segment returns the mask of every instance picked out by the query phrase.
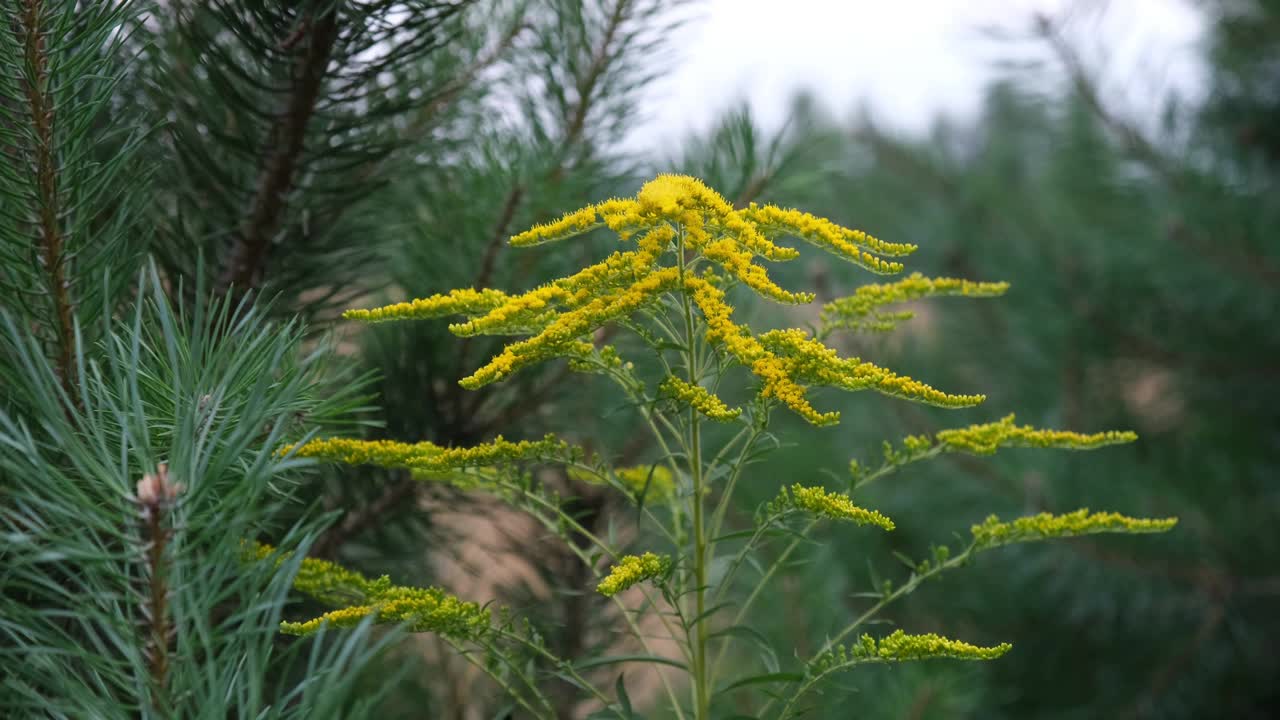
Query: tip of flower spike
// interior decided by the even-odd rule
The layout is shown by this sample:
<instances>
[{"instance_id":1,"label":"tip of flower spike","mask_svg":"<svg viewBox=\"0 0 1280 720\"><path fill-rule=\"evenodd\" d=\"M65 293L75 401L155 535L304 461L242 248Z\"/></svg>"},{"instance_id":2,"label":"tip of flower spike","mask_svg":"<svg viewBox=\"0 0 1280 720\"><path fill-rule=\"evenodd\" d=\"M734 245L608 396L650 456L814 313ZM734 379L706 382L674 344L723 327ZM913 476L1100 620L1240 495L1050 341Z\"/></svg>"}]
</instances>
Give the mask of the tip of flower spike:
<instances>
[{"instance_id":1,"label":"tip of flower spike","mask_svg":"<svg viewBox=\"0 0 1280 720\"><path fill-rule=\"evenodd\" d=\"M309 620L300 622L281 622L280 632L292 635L310 635L327 625L338 628L354 627L369 618L378 623L404 623L410 631L435 633L458 639L474 639L490 629L490 612L476 603L464 601L435 587L420 588L394 585L387 576L371 579L331 562L305 557L293 582L294 589L320 602L331 605L346 605Z\"/></svg>"},{"instance_id":2,"label":"tip of flower spike","mask_svg":"<svg viewBox=\"0 0 1280 720\"><path fill-rule=\"evenodd\" d=\"M777 498L769 504L768 509L772 515L785 510L803 510L817 516L831 519L850 521L860 525L874 525L888 531L895 530L895 525L892 520L877 511L868 510L854 505L847 495L839 493L831 493L820 487L806 487L796 483L789 488L784 487Z\"/></svg>"},{"instance_id":3,"label":"tip of flower spike","mask_svg":"<svg viewBox=\"0 0 1280 720\"><path fill-rule=\"evenodd\" d=\"M996 422L972 425L968 427L941 431L937 434L937 441L951 449L979 455L992 455L1001 447L1025 447L1088 450L1136 441L1138 436L1130 431L1109 431L1087 434L1070 431L1037 429L1031 426L1015 426L1015 415L1009 415Z\"/></svg>"},{"instance_id":4,"label":"tip of flower spike","mask_svg":"<svg viewBox=\"0 0 1280 720\"><path fill-rule=\"evenodd\" d=\"M348 309L341 315L344 319L370 323L418 319L432 319L454 315L470 315L488 312L506 301L508 296L501 291L489 289L476 290L466 288L454 290L445 294L439 294L371 309Z\"/></svg>"},{"instance_id":5,"label":"tip of flower spike","mask_svg":"<svg viewBox=\"0 0 1280 720\"><path fill-rule=\"evenodd\" d=\"M1004 643L989 647L982 647L932 634L909 635L900 629L890 635L879 640L876 654L882 659L894 661L902 661L935 658L946 658L968 660L992 660L1000 657L1012 649L1012 644Z\"/></svg>"},{"instance_id":6,"label":"tip of flower spike","mask_svg":"<svg viewBox=\"0 0 1280 720\"><path fill-rule=\"evenodd\" d=\"M831 328L882 331L892 330L899 321L913 317L909 312L886 312L882 310L884 306L907 301L939 296L994 297L1004 294L1010 285L1005 282L977 282L953 278L927 278L917 272L906 278L890 283L865 285L857 289L853 295L837 299L824 305L822 312L823 321Z\"/></svg>"},{"instance_id":7,"label":"tip of flower spike","mask_svg":"<svg viewBox=\"0 0 1280 720\"><path fill-rule=\"evenodd\" d=\"M737 213L740 217L754 224L764 231L791 235L878 274L893 274L901 271L903 267L901 263L883 260L880 256L905 256L918 249L914 244L885 242L862 231L843 227L826 219L793 209L786 209L771 205L759 206L754 204Z\"/></svg>"},{"instance_id":8,"label":"tip of flower spike","mask_svg":"<svg viewBox=\"0 0 1280 720\"><path fill-rule=\"evenodd\" d=\"M526 247L563 239L587 232L600 225L597 219L596 206L589 206L566 214L557 220L537 225L510 238L509 245L516 247Z\"/></svg>"},{"instance_id":9,"label":"tip of flower spike","mask_svg":"<svg viewBox=\"0 0 1280 720\"><path fill-rule=\"evenodd\" d=\"M940 658L974 661L984 661L997 659L1012 649L1012 644L1003 643L993 646L983 647L933 634L908 634L901 630L895 630L892 634L878 639L866 634L847 646L837 646L819 655L808 663L808 674L818 675L849 668L862 663L875 662L901 662Z\"/></svg>"}]
</instances>

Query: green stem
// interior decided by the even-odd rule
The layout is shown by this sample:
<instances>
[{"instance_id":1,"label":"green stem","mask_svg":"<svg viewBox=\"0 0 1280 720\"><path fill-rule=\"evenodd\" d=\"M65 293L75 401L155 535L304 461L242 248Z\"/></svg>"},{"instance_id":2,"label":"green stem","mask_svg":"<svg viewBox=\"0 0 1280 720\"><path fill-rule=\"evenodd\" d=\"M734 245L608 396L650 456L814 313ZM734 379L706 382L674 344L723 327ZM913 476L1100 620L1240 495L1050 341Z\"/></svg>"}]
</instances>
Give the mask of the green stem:
<instances>
[{"instance_id":1,"label":"green stem","mask_svg":"<svg viewBox=\"0 0 1280 720\"><path fill-rule=\"evenodd\" d=\"M707 666L707 646L708 642L707 619L704 615L706 606L707 568L707 546L704 523L704 478L701 447L700 420L697 410L689 408L689 466L692 479L692 510L694 565L694 611L693 674L694 720L706 720L710 714ZM696 335L692 311L687 293L680 292L685 324L685 342L687 379L691 385L699 384L698 357L696 349ZM684 236L682 231L678 239L678 256L680 260L682 291L684 286L685 266Z\"/></svg>"},{"instance_id":2,"label":"green stem","mask_svg":"<svg viewBox=\"0 0 1280 720\"><path fill-rule=\"evenodd\" d=\"M555 530L558 519L562 519L572 528L579 531L583 536L613 558L618 558L618 552L581 526L576 520L564 513L557 507L534 494L521 494L522 497L529 498L553 513L553 517L531 512L534 518L540 521L550 530ZM632 634L641 644L646 653L650 655L656 655L637 622L631 615L620 597L615 596L611 599L619 609ZM663 669L659 667L656 669L664 689L679 720L686 720L674 691ZM597 580L601 577L591 558L584 550L573 543L568 543L569 548L590 570ZM679 645L678 637L659 608L657 616L670 636ZM659 607L645 590L644 598L654 609ZM680 646L688 659L689 655L685 647Z\"/></svg>"},{"instance_id":3,"label":"green stem","mask_svg":"<svg viewBox=\"0 0 1280 720\"><path fill-rule=\"evenodd\" d=\"M946 571L965 564L978 550L976 543L971 543L964 551L942 563L933 565L929 570L919 574L913 573L908 581L892 592L884 596L876 603L838 633L826 641L817 654L828 652L890 604L913 591L922 583ZM803 693L815 684L817 678L811 678L810 682L805 683L796 694L789 699L780 716L780 720L790 715L790 709ZM772 699L759 710L760 717L773 705L776 699Z\"/></svg>"},{"instance_id":4,"label":"green stem","mask_svg":"<svg viewBox=\"0 0 1280 720\"><path fill-rule=\"evenodd\" d=\"M532 691L534 700L528 699L501 675L482 659L477 659L474 652L458 641L445 636L440 636L459 656L485 674L519 705L529 712L532 717L538 720L555 717L555 710L537 690L536 684L525 676L521 668L495 649L489 650L489 654L503 663ZM533 706L535 701L540 703L547 712L541 712Z\"/></svg>"}]
</instances>

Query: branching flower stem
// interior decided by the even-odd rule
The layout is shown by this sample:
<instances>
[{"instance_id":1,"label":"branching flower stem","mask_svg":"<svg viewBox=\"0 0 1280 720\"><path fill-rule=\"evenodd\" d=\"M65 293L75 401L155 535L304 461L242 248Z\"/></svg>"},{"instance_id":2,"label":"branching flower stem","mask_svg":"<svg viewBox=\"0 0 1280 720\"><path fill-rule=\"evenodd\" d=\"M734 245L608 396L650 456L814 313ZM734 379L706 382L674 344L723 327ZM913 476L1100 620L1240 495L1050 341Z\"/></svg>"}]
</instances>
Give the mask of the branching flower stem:
<instances>
[{"instance_id":1,"label":"branching flower stem","mask_svg":"<svg viewBox=\"0 0 1280 720\"><path fill-rule=\"evenodd\" d=\"M620 553L561 510L558 506L535 494L524 494L523 496L552 514L551 517L538 512L530 513L549 529L554 530L561 521L609 556L615 558L619 557ZM641 629L624 604L621 597L615 596L612 599L619 609L633 636L638 639L646 653L653 656L654 652ZM683 712L673 688L663 669L658 666L657 671L661 682L668 697L680 720L685 720ZM591 556L575 543L568 543L570 549L590 570L595 578L599 579L602 575ZM671 637L678 640L678 635L662 612L656 614ZM691 659L687 646L677 642L685 653L686 661ZM647 603L657 607L646 589L644 594ZM510 488L518 492L518 488Z\"/></svg>"},{"instance_id":2,"label":"branching flower stem","mask_svg":"<svg viewBox=\"0 0 1280 720\"><path fill-rule=\"evenodd\" d=\"M893 591L882 596L880 600L824 643L818 654L826 652L837 646L846 638L892 603L914 591L920 584L946 571L966 564L979 548L976 542L971 542L964 551L945 561L934 565L924 572L912 574L909 580ZM820 673L817 677L809 678L785 704L779 716L779 720L790 717L793 705L827 673ZM766 703L760 710L761 717L776 702L776 698Z\"/></svg>"}]
</instances>

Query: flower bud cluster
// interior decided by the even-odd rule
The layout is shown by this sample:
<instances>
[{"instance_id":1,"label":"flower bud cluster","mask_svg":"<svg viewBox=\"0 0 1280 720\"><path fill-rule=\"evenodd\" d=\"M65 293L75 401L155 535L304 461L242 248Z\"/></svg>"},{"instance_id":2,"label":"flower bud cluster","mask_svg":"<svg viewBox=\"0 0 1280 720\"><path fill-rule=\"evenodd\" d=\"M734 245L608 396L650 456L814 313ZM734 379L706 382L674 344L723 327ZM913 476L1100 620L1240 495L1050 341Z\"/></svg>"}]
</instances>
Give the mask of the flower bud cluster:
<instances>
[{"instance_id":1,"label":"flower bud cluster","mask_svg":"<svg viewBox=\"0 0 1280 720\"><path fill-rule=\"evenodd\" d=\"M1132 518L1113 512L1090 513L1088 509L1082 509L1062 515L1044 513L1003 523L996 515L991 515L982 523L970 528L976 545L984 549L1008 544L1101 533L1135 534L1164 532L1173 528L1177 522L1177 518L1150 519Z\"/></svg>"},{"instance_id":2,"label":"flower bud cluster","mask_svg":"<svg viewBox=\"0 0 1280 720\"><path fill-rule=\"evenodd\" d=\"M730 421L737 418L741 413L741 408L729 408L722 400L700 385L691 384L674 376L668 376L659 384L659 391L662 395L673 398L691 407L698 412L711 419L722 422Z\"/></svg>"},{"instance_id":3,"label":"flower bud cluster","mask_svg":"<svg viewBox=\"0 0 1280 720\"><path fill-rule=\"evenodd\" d=\"M981 455L992 455L999 447L1030 447L1087 450L1110 445L1134 442L1138 435L1129 431L1110 431L1088 434L1070 431L1037 429L1031 426L1015 426L1015 415L1011 414L996 422L974 425L964 428L944 430L937 433L936 441L950 449Z\"/></svg>"},{"instance_id":4,"label":"flower bud cluster","mask_svg":"<svg viewBox=\"0 0 1280 720\"><path fill-rule=\"evenodd\" d=\"M769 503L766 511L772 515L789 510L802 510L817 516L831 519L850 521L860 525L874 525L890 532L896 527L892 520L877 511L869 510L854 505L847 495L840 493L832 493L820 487L808 487L796 484L788 488L783 486L778 497Z\"/></svg>"},{"instance_id":5,"label":"flower bud cluster","mask_svg":"<svg viewBox=\"0 0 1280 720\"><path fill-rule=\"evenodd\" d=\"M343 606L305 622L281 622L281 632L293 635L307 635L318 631L325 623L337 627L353 627L372 615L378 623L404 623L411 632L432 632L456 639L474 639L489 631L491 620L489 612L476 603L464 601L435 587L421 588L393 585L387 575L374 580L329 561L305 557L301 563L293 584L294 589L324 604ZM252 549L251 556L257 559L265 559L275 555L277 564L284 562L289 554L276 554L273 547L258 544Z\"/></svg>"},{"instance_id":6,"label":"flower bud cluster","mask_svg":"<svg viewBox=\"0 0 1280 720\"><path fill-rule=\"evenodd\" d=\"M672 563L669 556L659 556L649 551L640 556L630 555L622 557L618 563L612 566L610 572L597 586L597 591L608 598L646 580L665 577L671 571Z\"/></svg>"},{"instance_id":7,"label":"flower bud cluster","mask_svg":"<svg viewBox=\"0 0 1280 720\"><path fill-rule=\"evenodd\" d=\"M950 278L927 278L919 273L913 274L896 282L860 286L852 296L840 298L824 305L822 312L822 321L826 327L856 330L887 331L893 329L899 321L911 318L913 314L909 312L884 313L880 311L883 306L900 302L938 296L993 297L1003 295L1010 286L1005 282L979 282Z\"/></svg>"}]
</instances>

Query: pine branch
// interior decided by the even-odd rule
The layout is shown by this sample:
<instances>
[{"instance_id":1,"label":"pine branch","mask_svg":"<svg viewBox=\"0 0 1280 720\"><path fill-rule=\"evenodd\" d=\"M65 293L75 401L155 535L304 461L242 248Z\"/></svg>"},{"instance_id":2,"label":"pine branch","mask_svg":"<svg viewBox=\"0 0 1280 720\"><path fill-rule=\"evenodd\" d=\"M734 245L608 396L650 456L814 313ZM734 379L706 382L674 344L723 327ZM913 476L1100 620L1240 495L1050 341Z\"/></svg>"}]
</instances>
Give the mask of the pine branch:
<instances>
[{"instance_id":1,"label":"pine branch","mask_svg":"<svg viewBox=\"0 0 1280 720\"><path fill-rule=\"evenodd\" d=\"M224 291L233 285L243 289L255 287L261 282L267 251L287 205L287 195L293 187L295 173L303 151L307 126L315 108L339 29L336 9L331 8L317 19L313 16L303 20L298 30L280 45L290 49L302 41L297 32L310 36L296 62L291 90L284 112L278 117L269 135L274 151L266 155L248 212L231 252L220 283Z\"/></svg>"},{"instance_id":2,"label":"pine branch","mask_svg":"<svg viewBox=\"0 0 1280 720\"><path fill-rule=\"evenodd\" d=\"M566 131L561 152L567 151L581 136L585 127L587 116L596 87L608 66L611 48L619 28L627 18L629 0L619 0L615 5L611 14L601 43L593 54L587 73L578 79L577 86L578 97ZM563 165L557 167L557 172L562 172Z\"/></svg>"},{"instance_id":3,"label":"pine branch","mask_svg":"<svg viewBox=\"0 0 1280 720\"><path fill-rule=\"evenodd\" d=\"M146 565L147 587L145 607L145 649L152 690L152 707L163 712L171 711L169 700L169 652L174 632L169 611L168 559L165 554L173 532L167 521L169 511L183 486L170 482L166 464L160 464L154 473L147 474L137 483L136 494L146 540Z\"/></svg>"},{"instance_id":4,"label":"pine branch","mask_svg":"<svg viewBox=\"0 0 1280 720\"><path fill-rule=\"evenodd\" d=\"M1173 190L1183 192L1187 190L1185 179L1173 169L1167 159L1145 136L1139 129L1110 111L1103 100L1083 61L1047 16L1037 16L1036 31L1045 40L1066 71L1073 87L1096 118L1120 138L1125 147L1147 167L1158 175ZM1170 229L1168 237L1199 255L1212 259L1222 267L1241 277L1246 277L1272 287L1280 285L1280 268L1273 267L1266 259L1254 253L1237 255L1224 248L1220 240L1212 240L1202 237L1180 222Z\"/></svg>"},{"instance_id":5,"label":"pine branch","mask_svg":"<svg viewBox=\"0 0 1280 720\"><path fill-rule=\"evenodd\" d=\"M24 84L27 106L35 135L35 147L31 149L35 159L39 214L41 258L48 277L50 295L52 299L57 351L56 366L64 390L73 403L76 396L73 390L74 307L66 273L64 239L59 225L60 209L54 128L54 105L50 91L48 54L45 39L47 31L42 25L43 0L25 0L19 25L26 66L30 76Z\"/></svg>"},{"instance_id":6,"label":"pine branch","mask_svg":"<svg viewBox=\"0 0 1280 720\"><path fill-rule=\"evenodd\" d=\"M378 497L371 503L348 513L343 517L342 521L326 530L312 547L311 556L326 559L334 559L343 545L381 521L388 512L403 505L406 501L416 498L418 491L424 484L413 479L406 473L400 472L401 477L388 485Z\"/></svg>"}]
</instances>

